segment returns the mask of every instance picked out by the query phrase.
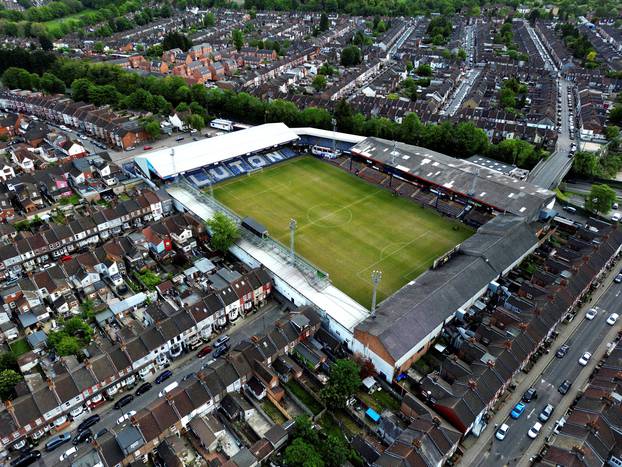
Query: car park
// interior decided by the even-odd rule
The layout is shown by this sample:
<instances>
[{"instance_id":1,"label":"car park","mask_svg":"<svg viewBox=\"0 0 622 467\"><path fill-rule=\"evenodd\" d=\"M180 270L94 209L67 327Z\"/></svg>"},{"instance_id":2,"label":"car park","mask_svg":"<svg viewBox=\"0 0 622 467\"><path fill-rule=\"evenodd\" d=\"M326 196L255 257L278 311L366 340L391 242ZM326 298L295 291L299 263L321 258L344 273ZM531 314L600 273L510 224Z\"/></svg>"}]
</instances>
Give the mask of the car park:
<instances>
[{"instance_id":1,"label":"car park","mask_svg":"<svg viewBox=\"0 0 622 467\"><path fill-rule=\"evenodd\" d=\"M132 402L134 398L135 397L131 394L127 394L118 400L114 405L114 409L119 409Z\"/></svg>"},{"instance_id":2,"label":"car park","mask_svg":"<svg viewBox=\"0 0 622 467\"><path fill-rule=\"evenodd\" d=\"M138 388L135 393L135 394L137 397L142 395L149 391L152 387L152 384L148 382L147 382L138 387L140 388Z\"/></svg>"},{"instance_id":3,"label":"car park","mask_svg":"<svg viewBox=\"0 0 622 467\"><path fill-rule=\"evenodd\" d=\"M536 422L528 431L528 435L531 439L535 439L538 435L542 427L542 425L540 422Z\"/></svg>"},{"instance_id":4,"label":"car park","mask_svg":"<svg viewBox=\"0 0 622 467\"><path fill-rule=\"evenodd\" d=\"M617 321L619 317L620 316L616 313L612 313L607 319L606 322L608 325L612 325L613 326Z\"/></svg>"},{"instance_id":5,"label":"car park","mask_svg":"<svg viewBox=\"0 0 622 467\"><path fill-rule=\"evenodd\" d=\"M100 415L96 414L95 414L91 416L90 416L84 420L78 425L77 430L79 432L83 431L98 423L101 420Z\"/></svg>"},{"instance_id":6,"label":"car park","mask_svg":"<svg viewBox=\"0 0 622 467\"><path fill-rule=\"evenodd\" d=\"M121 425L131 418L132 416L136 414L136 411L134 410L130 410L132 411L127 412L117 419L117 425Z\"/></svg>"},{"instance_id":7,"label":"car park","mask_svg":"<svg viewBox=\"0 0 622 467\"><path fill-rule=\"evenodd\" d=\"M570 346L566 344L563 344L557 351L555 355L558 358L563 358L568 352L570 348Z\"/></svg>"},{"instance_id":8,"label":"car park","mask_svg":"<svg viewBox=\"0 0 622 467\"><path fill-rule=\"evenodd\" d=\"M589 320L593 320L597 315L598 314L598 310L594 308L590 308L586 313L585 318Z\"/></svg>"},{"instance_id":9,"label":"car park","mask_svg":"<svg viewBox=\"0 0 622 467\"><path fill-rule=\"evenodd\" d=\"M530 387L523 395L522 397L522 401L528 403L535 399L537 399L537 392L535 388L534 387Z\"/></svg>"},{"instance_id":10,"label":"car park","mask_svg":"<svg viewBox=\"0 0 622 467\"><path fill-rule=\"evenodd\" d=\"M48 453L52 451L61 445L71 440L71 435L68 433L62 433L57 435L52 438L46 443L45 448Z\"/></svg>"},{"instance_id":11,"label":"car park","mask_svg":"<svg viewBox=\"0 0 622 467\"><path fill-rule=\"evenodd\" d=\"M60 460L61 462L69 458L75 454L76 452L77 454L77 448L74 446L65 451L59 458L59 462Z\"/></svg>"},{"instance_id":12,"label":"car park","mask_svg":"<svg viewBox=\"0 0 622 467\"><path fill-rule=\"evenodd\" d=\"M41 452L38 450L33 450L21 454L20 456L10 462L10 466L15 467L24 467L32 464L36 461L41 458Z\"/></svg>"},{"instance_id":13,"label":"car park","mask_svg":"<svg viewBox=\"0 0 622 467\"><path fill-rule=\"evenodd\" d=\"M501 441L505 438L509 429L509 425L503 423L496 432L495 435L496 438Z\"/></svg>"},{"instance_id":14,"label":"car park","mask_svg":"<svg viewBox=\"0 0 622 467\"><path fill-rule=\"evenodd\" d=\"M579 362L579 364L583 366L586 366L589 361L591 357L591 353L590 352L586 352L580 357Z\"/></svg>"},{"instance_id":15,"label":"car park","mask_svg":"<svg viewBox=\"0 0 622 467\"><path fill-rule=\"evenodd\" d=\"M558 388L558 391L563 395L567 394L572 384L570 380L567 379L563 381Z\"/></svg>"},{"instance_id":16,"label":"car park","mask_svg":"<svg viewBox=\"0 0 622 467\"><path fill-rule=\"evenodd\" d=\"M522 414L525 410L526 406L526 404L522 402L518 402L514 407L511 412L510 416L514 419L518 419Z\"/></svg>"},{"instance_id":17,"label":"car park","mask_svg":"<svg viewBox=\"0 0 622 467\"><path fill-rule=\"evenodd\" d=\"M549 420L553 412L555 407L551 404L547 404L542 410L538 416L538 420L544 423Z\"/></svg>"},{"instance_id":18,"label":"car park","mask_svg":"<svg viewBox=\"0 0 622 467\"><path fill-rule=\"evenodd\" d=\"M172 376L172 371L168 370L165 370L165 371L161 373L156 377L155 382L156 384L160 384Z\"/></svg>"},{"instance_id":19,"label":"car park","mask_svg":"<svg viewBox=\"0 0 622 467\"><path fill-rule=\"evenodd\" d=\"M91 429L87 429L80 432L73 438L72 443L73 445L77 445L84 442L89 440L92 439L93 435Z\"/></svg>"}]
</instances>

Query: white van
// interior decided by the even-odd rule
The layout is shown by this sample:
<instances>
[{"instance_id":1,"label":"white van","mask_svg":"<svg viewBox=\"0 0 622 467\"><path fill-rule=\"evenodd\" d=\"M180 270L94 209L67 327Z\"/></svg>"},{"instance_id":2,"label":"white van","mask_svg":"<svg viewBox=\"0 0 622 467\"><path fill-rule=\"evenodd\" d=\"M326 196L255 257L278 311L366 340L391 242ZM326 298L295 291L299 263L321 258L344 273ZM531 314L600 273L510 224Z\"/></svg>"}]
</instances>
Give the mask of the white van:
<instances>
[{"instance_id":1,"label":"white van","mask_svg":"<svg viewBox=\"0 0 622 467\"><path fill-rule=\"evenodd\" d=\"M175 381L175 382L172 383L166 386L158 395L159 397L163 397L164 396L174 389L179 386L179 383Z\"/></svg>"}]
</instances>

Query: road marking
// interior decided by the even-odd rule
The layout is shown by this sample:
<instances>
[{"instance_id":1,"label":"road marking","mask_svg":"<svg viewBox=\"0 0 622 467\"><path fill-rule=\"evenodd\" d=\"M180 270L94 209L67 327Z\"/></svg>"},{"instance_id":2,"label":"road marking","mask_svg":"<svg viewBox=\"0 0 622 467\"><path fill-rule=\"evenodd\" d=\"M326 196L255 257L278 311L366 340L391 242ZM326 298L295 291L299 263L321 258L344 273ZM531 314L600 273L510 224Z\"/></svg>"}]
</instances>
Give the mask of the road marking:
<instances>
[{"instance_id":1,"label":"road marking","mask_svg":"<svg viewBox=\"0 0 622 467\"><path fill-rule=\"evenodd\" d=\"M535 410L535 408L533 408L529 414L528 413L527 419L529 419L534 412Z\"/></svg>"}]
</instances>

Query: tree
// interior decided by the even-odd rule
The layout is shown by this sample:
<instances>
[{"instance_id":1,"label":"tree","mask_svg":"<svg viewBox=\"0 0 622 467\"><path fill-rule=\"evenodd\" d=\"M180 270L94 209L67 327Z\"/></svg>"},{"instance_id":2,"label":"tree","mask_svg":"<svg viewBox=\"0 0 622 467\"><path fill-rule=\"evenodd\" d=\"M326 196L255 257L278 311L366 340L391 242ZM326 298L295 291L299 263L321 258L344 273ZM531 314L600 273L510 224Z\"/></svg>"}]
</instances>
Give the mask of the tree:
<instances>
[{"instance_id":1,"label":"tree","mask_svg":"<svg viewBox=\"0 0 622 467\"><path fill-rule=\"evenodd\" d=\"M82 318L75 316L64 322L63 331L69 336L79 339L80 343L85 346L89 344L92 339L94 332L93 328L88 325Z\"/></svg>"},{"instance_id":2,"label":"tree","mask_svg":"<svg viewBox=\"0 0 622 467\"><path fill-rule=\"evenodd\" d=\"M66 89L65 88L65 83L53 74L46 71L41 77L40 82L41 89L48 93L52 94L59 93L64 93Z\"/></svg>"},{"instance_id":3,"label":"tree","mask_svg":"<svg viewBox=\"0 0 622 467\"><path fill-rule=\"evenodd\" d=\"M317 74L319 75L316 75L312 82L312 86L314 87L316 91L320 91L326 88L327 82L325 76L321 74Z\"/></svg>"},{"instance_id":4,"label":"tree","mask_svg":"<svg viewBox=\"0 0 622 467\"><path fill-rule=\"evenodd\" d=\"M71 93L73 100L77 102L82 101L87 101L89 98L89 91L92 84L90 80L86 78L75 79L71 84Z\"/></svg>"},{"instance_id":5,"label":"tree","mask_svg":"<svg viewBox=\"0 0 622 467\"><path fill-rule=\"evenodd\" d=\"M210 243L213 248L223 253L227 252L230 248L240 236L239 228L235 222L227 216L221 212L217 212L212 218L207 221L207 225L211 234Z\"/></svg>"},{"instance_id":6,"label":"tree","mask_svg":"<svg viewBox=\"0 0 622 467\"><path fill-rule=\"evenodd\" d=\"M7 351L9 352L4 352L0 353L0 371L9 369L18 370L19 368L17 364L17 360L16 355L11 351Z\"/></svg>"},{"instance_id":7,"label":"tree","mask_svg":"<svg viewBox=\"0 0 622 467\"><path fill-rule=\"evenodd\" d=\"M612 205L616 200L616 193L612 188L605 184L594 184L591 189L589 194L585 202L585 208L596 213L607 214L611 209Z\"/></svg>"},{"instance_id":8,"label":"tree","mask_svg":"<svg viewBox=\"0 0 622 467\"><path fill-rule=\"evenodd\" d=\"M192 41L185 35L175 31L171 31L166 34L162 41L162 46L163 50L170 50L175 48L179 48L183 51L187 51L192 45Z\"/></svg>"},{"instance_id":9,"label":"tree","mask_svg":"<svg viewBox=\"0 0 622 467\"><path fill-rule=\"evenodd\" d=\"M432 76L432 67L428 64L422 64L418 66L416 70L416 74L420 76L428 77Z\"/></svg>"},{"instance_id":10,"label":"tree","mask_svg":"<svg viewBox=\"0 0 622 467\"><path fill-rule=\"evenodd\" d=\"M344 408L348 399L355 393L361 384L358 365L353 361L348 359L338 359L331 368L330 372L329 383L320 391L320 396L327 406L334 409L339 408Z\"/></svg>"},{"instance_id":11,"label":"tree","mask_svg":"<svg viewBox=\"0 0 622 467\"><path fill-rule=\"evenodd\" d=\"M293 442L287 447L283 458L285 465L294 467L298 466L303 467L323 467L325 464L320 455L312 445L307 443L303 438L295 438Z\"/></svg>"},{"instance_id":12,"label":"tree","mask_svg":"<svg viewBox=\"0 0 622 467\"><path fill-rule=\"evenodd\" d=\"M216 22L216 18L214 14L210 12L208 12L203 19L203 25L206 27L211 27L215 26Z\"/></svg>"},{"instance_id":13,"label":"tree","mask_svg":"<svg viewBox=\"0 0 622 467\"><path fill-rule=\"evenodd\" d=\"M308 443L312 445L318 445L319 439L318 432L314 429L314 425L311 419L306 415L300 415L295 418L295 437L304 439Z\"/></svg>"},{"instance_id":14,"label":"tree","mask_svg":"<svg viewBox=\"0 0 622 467\"><path fill-rule=\"evenodd\" d=\"M105 49L104 43L101 41L99 41L95 43L93 47L93 51L100 54L104 52L104 47Z\"/></svg>"},{"instance_id":15,"label":"tree","mask_svg":"<svg viewBox=\"0 0 622 467\"><path fill-rule=\"evenodd\" d=\"M45 51L51 51L53 48L53 44L49 37L47 35L43 34L38 37L41 49Z\"/></svg>"},{"instance_id":16,"label":"tree","mask_svg":"<svg viewBox=\"0 0 622 467\"><path fill-rule=\"evenodd\" d=\"M327 13L322 12L320 19L319 28L319 30L323 32L328 30L329 28L329 20L326 14Z\"/></svg>"},{"instance_id":17,"label":"tree","mask_svg":"<svg viewBox=\"0 0 622 467\"><path fill-rule=\"evenodd\" d=\"M160 134L161 128L160 130L160 125L158 121L154 119L147 119L143 124L143 128L147 133L151 139L156 139Z\"/></svg>"},{"instance_id":18,"label":"tree","mask_svg":"<svg viewBox=\"0 0 622 467\"><path fill-rule=\"evenodd\" d=\"M350 454L350 450L347 444L344 442L343 437L337 436L334 434L329 434L323 442L321 446L322 459L328 465L337 467L345 465Z\"/></svg>"},{"instance_id":19,"label":"tree","mask_svg":"<svg viewBox=\"0 0 622 467\"><path fill-rule=\"evenodd\" d=\"M205 126L205 122L202 116L198 114L193 114L188 117L187 122L186 120L187 125L196 130L200 130L204 128Z\"/></svg>"},{"instance_id":20,"label":"tree","mask_svg":"<svg viewBox=\"0 0 622 467\"><path fill-rule=\"evenodd\" d=\"M591 152L577 152L574 157L573 162L572 169L574 173L583 177L591 178L597 175L599 165L597 155Z\"/></svg>"},{"instance_id":21,"label":"tree","mask_svg":"<svg viewBox=\"0 0 622 467\"><path fill-rule=\"evenodd\" d=\"M612 123L621 124L622 124L622 106L621 104L617 104L611 110L609 114L609 119Z\"/></svg>"},{"instance_id":22,"label":"tree","mask_svg":"<svg viewBox=\"0 0 622 467\"><path fill-rule=\"evenodd\" d=\"M612 141L616 139L620 136L620 127L615 125L609 125L608 127L607 125L605 132L606 138L610 141Z\"/></svg>"},{"instance_id":23,"label":"tree","mask_svg":"<svg viewBox=\"0 0 622 467\"><path fill-rule=\"evenodd\" d=\"M232 42L238 52L240 51L244 44L244 36L243 32L239 29L234 29L231 34L232 38Z\"/></svg>"},{"instance_id":24,"label":"tree","mask_svg":"<svg viewBox=\"0 0 622 467\"><path fill-rule=\"evenodd\" d=\"M345 67L354 66L358 64L361 63L361 50L357 47L353 45L344 48L341 53L341 62L342 66L347 66Z\"/></svg>"},{"instance_id":25,"label":"tree","mask_svg":"<svg viewBox=\"0 0 622 467\"><path fill-rule=\"evenodd\" d=\"M20 382L23 378L23 376L14 370L10 369L0 371L0 397L3 401L9 398L14 394L14 388L16 384Z\"/></svg>"},{"instance_id":26,"label":"tree","mask_svg":"<svg viewBox=\"0 0 622 467\"><path fill-rule=\"evenodd\" d=\"M78 339L72 336L63 335L54 346L55 349L58 355L63 356L73 355L77 355L80 351L81 347Z\"/></svg>"},{"instance_id":27,"label":"tree","mask_svg":"<svg viewBox=\"0 0 622 467\"><path fill-rule=\"evenodd\" d=\"M22 68L16 67L11 67L6 69L2 75L2 81L5 86L11 89L34 89L36 84L34 78L36 75L31 74L26 70Z\"/></svg>"}]
</instances>

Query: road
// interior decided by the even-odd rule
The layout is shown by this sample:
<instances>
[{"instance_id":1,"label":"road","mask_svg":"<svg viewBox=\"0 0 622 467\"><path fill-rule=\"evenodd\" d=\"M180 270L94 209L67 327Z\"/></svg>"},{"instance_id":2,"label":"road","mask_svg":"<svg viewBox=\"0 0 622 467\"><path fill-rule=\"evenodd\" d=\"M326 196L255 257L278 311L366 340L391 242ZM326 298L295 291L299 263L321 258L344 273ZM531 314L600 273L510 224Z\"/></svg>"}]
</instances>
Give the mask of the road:
<instances>
[{"instance_id":1,"label":"road","mask_svg":"<svg viewBox=\"0 0 622 467\"><path fill-rule=\"evenodd\" d=\"M512 407L507 407L508 417L503 421L510 426L505 440L500 441L493 437L491 450L481 455L482 461L477 465L483 467L515 464L535 441L527 436L528 429L538 420L538 416L542 409L549 403L557 407L563 399L575 397L576 392L586 381L576 379L584 367L578 364L579 357L587 350L593 354L600 346L605 345L605 337L612 327L606 324L606 319L611 312L618 312L622 307L622 285L613 283L595 304L599 309L598 315L591 321L584 318L584 314L577 315L575 319L583 320L566 342L555 342L550 351L555 352L564 343L569 345L570 349L564 358L554 358L539 376L535 387L539 396L536 400L529 403L523 415L517 420L512 420L509 416ZM564 413L556 410L540 432L539 437L544 437L548 435L554 424ZM557 389L566 378L574 383L570 392L563 397ZM618 321L615 326L619 328L622 321Z\"/></svg>"},{"instance_id":2,"label":"road","mask_svg":"<svg viewBox=\"0 0 622 467\"><path fill-rule=\"evenodd\" d=\"M101 421L90 429L95 433L105 428L111 431L118 431L117 419L123 414L133 410L138 411L158 398L158 393L167 385L175 381L180 382L187 375L200 371L203 366L211 362L209 356L203 359L196 358L196 352L193 351L172 362L170 369L175 375L161 385L154 384L152 389L144 395L135 398L131 403L119 410L112 409L113 402L108 402L92 412L85 412L64 432L70 432L74 437L77 433L76 427L85 418L97 412L101 417ZM231 338L231 346L233 347L244 340L248 340L251 336L265 333L278 319L283 317L284 306L273 300L259 313L237 321L228 332ZM44 452L45 437L36 448L42 452L42 457L37 465L44 466L53 466L59 463L59 459L62 453L69 449L72 445L68 443L49 453ZM79 444L79 452L73 456L74 458L91 447L88 443ZM123 395L133 393L138 386L145 381L140 381L132 391L118 393L114 399L118 400ZM152 375L144 380L152 382L156 375Z\"/></svg>"},{"instance_id":3,"label":"road","mask_svg":"<svg viewBox=\"0 0 622 467\"><path fill-rule=\"evenodd\" d=\"M545 69L550 71L557 72L558 70L550 56L544 47L540 39L535 31L528 21L524 21L527 31L539 54L543 60L545 65Z\"/></svg>"},{"instance_id":4,"label":"road","mask_svg":"<svg viewBox=\"0 0 622 467\"><path fill-rule=\"evenodd\" d=\"M453 116L458 111L465 97L468 93L481 72L481 69L477 68L468 70L455 91L447 103L446 107L439 112L451 116Z\"/></svg>"},{"instance_id":5,"label":"road","mask_svg":"<svg viewBox=\"0 0 622 467\"><path fill-rule=\"evenodd\" d=\"M561 126L561 131L558 135L555 151L541 164L529 174L528 181L534 184L547 189L555 188L567 172L572 163L572 158L568 157L571 144L569 119L574 117L571 111L568 99L568 94L569 82L563 79L558 79L561 90L561 102L560 106Z\"/></svg>"}]
</instances>

